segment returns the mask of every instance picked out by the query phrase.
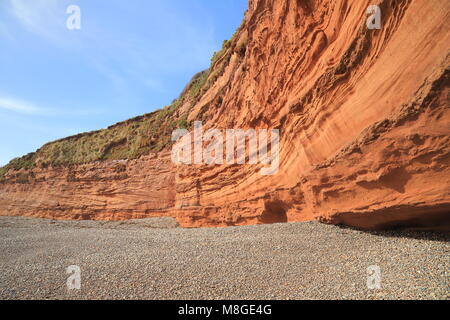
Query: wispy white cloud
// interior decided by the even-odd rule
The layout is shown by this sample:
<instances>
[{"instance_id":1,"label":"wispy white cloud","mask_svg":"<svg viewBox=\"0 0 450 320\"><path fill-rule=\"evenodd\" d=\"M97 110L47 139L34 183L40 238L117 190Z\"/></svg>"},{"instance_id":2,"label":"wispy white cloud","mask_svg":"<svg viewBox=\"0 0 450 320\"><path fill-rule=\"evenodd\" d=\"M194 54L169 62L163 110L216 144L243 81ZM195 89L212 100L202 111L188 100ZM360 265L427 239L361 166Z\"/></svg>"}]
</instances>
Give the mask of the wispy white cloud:
<instances>
[{"instance_id":1,"label":"wispy white cloud","mask_svg":"<svg viewBox=\"0 0 450 320\"><path fill-rule=\"evenodd\" d=\"M46 110L38 107L28 102L23 101L7 97L0 97L0 108L16 112L27 114L37 115L41 115L46 114Z\"/></svg>"},{"instance_id":2,"label":"wispy white cloud","mask_svg":"<svg viewBox=\"0 0 450 320\"><path fill-rule=\"evenodd\" d=\"M61 2L58 3L58 0L35 0L31 1L27 0L9 0L9 5L10 11L15 18L29 31L54 40L55 33L51 29L62 19L58 19L58 12L61 11Z\"/></svg>"},{"instance_id":3,"label":"wispy white cloud","mask_svg":"<svg viewBox=\"0 0 450 320\"><path fill-rule=\"evenodd\" d=\"M49 116L88 116L103 113L103 110L97 109L85 109L71 110L63 108L49 108L38 106L32 102L26 101L19 99L6 96L0 96L0 109L28 115Z\"/></svg>"},{"instance_id":4,"label":"wispy white cloud","mask_svg":"<svg viewBox=\"0 0 450 320\"><path fill-rule=\"evenodd\" d=\"M156 9L148 13L149 27L160 31L156 32L142 31L139 35L136 30L111 27L118 16L110 16L106 13L100 11L95 19L90 19L88 14L83 15L84 10L92 15L93 10L99 10L90 3L83 1L74 2L81 7L83 20L82 29L74 32L67 30L64 22L67 18L66 7L75 0L6 0L5 10L26 30L49 41L55 46L85 57L87 64L105 77L117 88L125 88L126 80L137 81L153 90L159 91L164 90L164 83L160 81L156 86L156 79L160 78L161 72L179 72L191 68L194 64L203 67L208 60L215 47L214 30L212 24L207 28L193 20L183 12L163 1L154 0L152 4ZM107 4L113 8L109 12L124 12L129 15L138 15L141 11L136 3L112 1ZM8 32L0 26L0 34Z\"/></svg>"}]
</instances>

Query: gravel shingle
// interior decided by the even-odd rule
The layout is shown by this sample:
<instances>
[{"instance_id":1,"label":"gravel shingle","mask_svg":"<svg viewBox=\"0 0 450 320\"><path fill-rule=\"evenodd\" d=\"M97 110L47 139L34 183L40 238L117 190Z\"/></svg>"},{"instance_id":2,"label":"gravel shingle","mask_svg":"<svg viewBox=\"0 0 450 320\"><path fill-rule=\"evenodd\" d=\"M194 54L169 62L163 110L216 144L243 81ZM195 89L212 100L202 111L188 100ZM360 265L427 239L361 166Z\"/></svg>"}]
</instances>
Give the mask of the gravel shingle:
<instances>
[{"instance_id":1,"label":"gravel shingle","mask_svg":"<svg viewBox=\"0 0 450 320\"><path fill-rule=\"evenodd\" d=\"M123 222L59 221L14 217L0 217L0 299L446 299L450 299L449 276L449 235L414 231L394 231L371 233L312 222L212 229L181 229L171 218L162 218ZM78 265L81 269L81 290L68 290L66 268L70 265ZM367 267L377 265L381 270L381 290L367 289Z\"/></svg>"}]
</instances>

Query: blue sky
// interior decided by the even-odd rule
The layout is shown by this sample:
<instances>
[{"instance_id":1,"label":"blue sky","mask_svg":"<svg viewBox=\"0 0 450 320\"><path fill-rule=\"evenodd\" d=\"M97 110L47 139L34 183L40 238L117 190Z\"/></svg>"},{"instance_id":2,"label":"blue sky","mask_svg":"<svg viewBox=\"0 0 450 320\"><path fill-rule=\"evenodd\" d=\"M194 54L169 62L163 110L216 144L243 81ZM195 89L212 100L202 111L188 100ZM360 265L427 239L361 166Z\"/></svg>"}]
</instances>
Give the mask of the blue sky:
<instances>
[{"instance_id":1,"label":"blue sky","mask_svg":"<svg viewBox=\"0 0 450 320\"><path fill-rule=\"evenodd\" d=\"M13 158L34 151L47 142L73 134L104 128L119 121L155 110L171 103L195 73L208 67L213 53L221 48L223 40L229 39L240 24L247 6L247 0L11 0L0 0L0 133L2 137L0 151L0 165L4 165ZM65 24L70 15L65 12L69 5L78 5L81 10L81 30L69 30Z\"/></svg>"}]
</instances>

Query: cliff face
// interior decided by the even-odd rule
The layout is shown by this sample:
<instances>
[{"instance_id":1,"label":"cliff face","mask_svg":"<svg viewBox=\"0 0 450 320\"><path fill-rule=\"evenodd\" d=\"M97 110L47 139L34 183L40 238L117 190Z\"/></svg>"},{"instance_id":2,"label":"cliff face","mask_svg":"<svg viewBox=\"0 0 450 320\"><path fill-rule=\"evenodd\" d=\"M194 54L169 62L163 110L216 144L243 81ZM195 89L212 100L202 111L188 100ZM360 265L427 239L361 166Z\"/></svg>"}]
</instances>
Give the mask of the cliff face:
<instances>
[{"instance_id":1,"label":"cliff face","mask_svg":"<svg viewBox=\"0 0 450 320\"><path fill-rule=\"evenodd\" d=\"M60 219L76 219L115 220L134 219L158 216L166 216L168 209L174 206L175 186L174 172L171 160L165 153L144 156L138 160L122 161L107 161L69 167L58 167L47 169L35 169L27 175L18 175L18 177L10 177L8 182L2 185L0 197L2 215L19 215Z\"/></svg>"},{"instance_id":2,"label":"cliff face","mask_svg":"<svg viewBox=\"0 0 450 320\"><path fill-rule=\"evenodd\" d=\"M118 162L129 143L109 144L103 151L114 156L85 164L76 163L45 166L39 165L50 152L38 151L27 168L8 168L0 187L0 214L64 218L119 219L157 215L173 215L186 227L241 225L318 219L326 223L343 224L369 229L402 226L446 228L450 225L450 127L449 90L450 56L450 2L435 0L348 1L340 0L250 0L244 22L233 37L213 59L210 70L197 75L181 95L175 111L166 116L189 126L194 121L202 121L204 128L276 128L280 130L280 164L278 173L271 176L260 176L260 165L174 165L170 159L170 148L160 143L165 151ZM367 6L378 3L382 14L382 27L379 31L366 28ZM150 136L147 142L162 138ZM110 152L121 145L121 152ZM77 144L79 136L70 140Z\"/></svg>"}]
</instances>

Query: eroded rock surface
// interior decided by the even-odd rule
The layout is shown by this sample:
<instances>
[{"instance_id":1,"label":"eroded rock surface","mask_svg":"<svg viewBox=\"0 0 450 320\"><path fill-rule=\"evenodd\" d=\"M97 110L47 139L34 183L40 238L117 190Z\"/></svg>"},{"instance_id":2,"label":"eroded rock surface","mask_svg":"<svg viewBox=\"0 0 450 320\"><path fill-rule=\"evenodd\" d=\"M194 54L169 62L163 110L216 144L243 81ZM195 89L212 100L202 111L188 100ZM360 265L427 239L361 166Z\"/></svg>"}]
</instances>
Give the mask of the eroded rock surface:
<instances>
[{"instance_id":1,"label":"eroded rock surface","mask_svg":"<svg viewBox=\"0 0 450 320\"><path fill-rule=\"evenodd\" d=\"M449 100L450 54L450 2L435 0L346 1L342 0L251 0L243 24L213 64L200 94L193 99L185 99L176 116L184 115L188 122L202 121L205 128L276 128L280 130L280 171L272 176L259 175L260 165L228 166L176 166L171 162L169 151L124 162L125 169L116 168L117 162L98 162L70 167L33 169L31 178L24 183L17 182L18 172L10 171L0 187L0 215L25 215L56 218L113 220L163 215L174 216L184 227L225 226L294 221L319 220L328 223L349 225L369 229L403 226L447 229L450 224L450 116ZM367 6L378 3L382 13L382 30L369 30L366 26Z\"/></svg>"}]
</instances>

